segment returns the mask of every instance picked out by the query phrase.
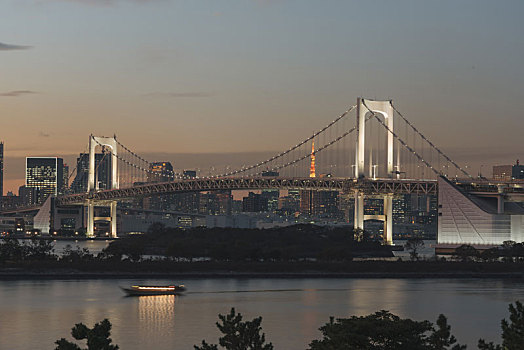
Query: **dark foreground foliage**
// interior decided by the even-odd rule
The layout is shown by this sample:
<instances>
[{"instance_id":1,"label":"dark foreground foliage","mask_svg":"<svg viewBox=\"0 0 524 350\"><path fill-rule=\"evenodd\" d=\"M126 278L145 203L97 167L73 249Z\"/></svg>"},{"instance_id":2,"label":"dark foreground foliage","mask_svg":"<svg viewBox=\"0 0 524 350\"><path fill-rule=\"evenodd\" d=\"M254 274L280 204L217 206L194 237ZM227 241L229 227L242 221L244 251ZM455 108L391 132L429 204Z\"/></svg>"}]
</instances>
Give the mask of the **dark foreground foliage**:
<instances>
[{"instance_id":1,"label":"dark foreground foliage","mask_svg":"<svg viewBox=\"0 0 524 350\"><path fill-rule=\"evenodd\" d=\"M381 245L379 241L372 241L365 235L353 232L353 228L343 227L325 227L303 224L285 227L269 229L211 228L199 228L187 229L167 228L159 224L153 224L147 234L120 239L111 243L104 253L118 259L124 255L128 256L133 260L138 260L142 254L153 254L191 261L196 258L205 257L213 261L291 261L309 259L314 259L320 261L349 261L356 256L381 256L386 257L393 256L389 247Z\"/></svg>"},{"instance_id":2,"label":"dark foreground foliage","mask_svg":"<svg viewBox=\"0 0 524 350\"><path fill-rule=\"evenodd\" d=\"M81 323L76 324L72 329L71 334L77 340L87 340L87 348L84 350L117 350L119 349L118 345L113 345L110 336L111 324L108 319L105 319L99 323L96 323L92 329ZM82 348L76 344L68 341L64 338L61 338L54 343L58 345L54 350L82 350Z\"/></svg>"},{"instance_id":3,"label":"dark foreground foliage","mask_svg":"<svg viewBox=\"0 0 524 350\"><path fill-rule=\"evenodd\" d=\"M320 328L323 338L310 342L308 350L465 350L467 346L459 344L451 332L451 327L442 313L434 324L429 321L416 321L409 319L403 319L387 311L383 310L370 315L336 319L330 318L329 322ZM258 317L250 321L243 321L243 317L232 308L228 315L219 315L219 320L216 324L222 335L219 339L218 344L208 344L204 339L200 345L194 345L194 350L217 350L221 349L228 350L274 350L272 343L266 343L265 336L261 327L262 317ZM478 350L522 350L524 342L524 306L519 300L509 306L510 317L501 321L502 335L502 344L496 344L480 339L478 343ZM117 350L119 346L113 345L110 336L111 324L106 318L91 329L81 323L75 325L72 330L72 336L78 340L87 340L87 350ZM82 350L78 345L63 338L56 341L57 346L54 350Z\"/></svg>"},{"instance_id":4,"label":"dark foreground foliage","mask_svg":"<svg viewBox=\"0 0 524 350\"><path fill-rule=\"evenodd\" d=\"M409 319L403 319L387 311L382 310L374 314L361 317L352 316L351 318L335 320L331 317L330 322L320 328L323 336L322 340L313 340L310 345L310 350L358 349L367 350L429 350L446 349L459 350L466 349L466 346L456 344L456 339L451 333L451 328L447 323L445 315L440 315L435 325L428 321L416 321Z\"/></svg>"},{"instance_id":5,"label":"dark foreground foliage","mask_svg":"<svg viewBox=\"0 0 524 350\"><path fill-rule=\"evenodd\" d=\"M273 350L273 345L270 343L265 343L265 334L261 333L261 325L262 317L255 318L251 321L242 321L242 316L240 313L236 313L233 307L228 315L219 315L220 322L215 323L223 336L219 338L219 345L226 350ZM204 339L201 346L194 345L194 350L218 350L218 344L208 344Z\"/></svg>"}]
</instances>

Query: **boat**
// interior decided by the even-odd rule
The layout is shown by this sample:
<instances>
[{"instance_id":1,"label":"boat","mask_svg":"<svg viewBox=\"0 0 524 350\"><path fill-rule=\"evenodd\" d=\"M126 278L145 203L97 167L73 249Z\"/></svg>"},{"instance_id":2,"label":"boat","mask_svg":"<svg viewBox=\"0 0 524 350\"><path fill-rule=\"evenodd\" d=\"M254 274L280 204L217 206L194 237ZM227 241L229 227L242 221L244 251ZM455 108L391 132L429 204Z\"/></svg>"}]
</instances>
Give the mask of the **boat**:
<instances>
[{"instance_id":1,"label":"boat","mask_svg":"<svg viewBox=\"0 0 524 350\"><path fill-rule=\"evenodd\" d=\"M128 288L120 287L124 292L131 296L137 296L160 295L173 295L180 294L186 291L186 287L183 285L158 286L148 286L134 285Z\"/></svg>"}]
</instances>

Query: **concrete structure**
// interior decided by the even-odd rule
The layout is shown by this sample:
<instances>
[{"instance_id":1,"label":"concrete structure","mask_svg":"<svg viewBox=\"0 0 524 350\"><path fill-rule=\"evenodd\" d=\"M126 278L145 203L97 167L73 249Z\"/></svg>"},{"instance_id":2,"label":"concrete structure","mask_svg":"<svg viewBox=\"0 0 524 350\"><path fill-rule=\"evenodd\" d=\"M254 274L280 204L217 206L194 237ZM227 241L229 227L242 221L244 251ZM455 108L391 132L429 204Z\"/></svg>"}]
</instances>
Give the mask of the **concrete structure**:
<instances>
[{"instance_id":1,"label":"concrete structure","mask_svg":"<svg viewBox=\"0 0 524 350\"><path fill-rule=\"evenodd\" d=\"M99 190L98 184L95 180L95 154L96 146L106 146L110 148L111 152L111 189L119 189L119 182L117 168L117 143L115 137L97 137L90 134L89 141L89 158L88 181L87 193ZM96 219L94 216L94 201L87 199L87 220L86 235L89 237L94 237L94 223ZM116 212L117 201L110 201L110 235L113 239L117 237L117 210Z\"/></svg>"},{"instance_id":2,"label":"concrete structure","mask_svg":"<svg viewBox=\"0 0 524 350\"><path fill-rule=\"evenodd\" d=\"M366 160L365 153L365 139L366 115L369 113L380 113L384 118L386 127L393 132L393 122L394 110L391 101L379 101L357 98L357 137L355 167L355 178L359 179L365 177ZM384 211L383 215L364 215L364 195L358 188L354 193L355 206L354 225L354 229L364 229L364 221L372 219L384 221L384 240L386 244L393 244L393 215L392 194L387 194L383 196L384 204ZM388 177L393 177L394 171L394 153L393 146L394 136L391 132L387 132L387 161L386 168ZM370 170L370 178L376 178L376 172L374 173ZM373 168L374 164L369 164L369 170Z\"/></svg>"},{"instance_id":3,"label":"concrete structure","mask_svg":"<svg viewBox=\"0 0 524 350\"><path fill-rule=\"evenodd\" d=\"M107 153L95 153L95 180L99 189L110 189L111 188L111 155ZM77 159L76 175L71 185L71 191L74 193L82 193L87 191L88 185L89 161L89 153L80 153Z\"/></svg>"},{"instance_id":4,"label":"concrete structure","mask_svg":"<svg viewBox=\"0 0 524 350\"><path fill-rule=\"evenodd\" d=\"M524 242L524 207L521 203L505 200L504 186L499 186L499 192L490 194L485 196L479 193L469 192L456 185L443 177L438 179L439 189L439 201L438 244L499 245L508 240L519 242Z\"/></svg>"}]
</instances>

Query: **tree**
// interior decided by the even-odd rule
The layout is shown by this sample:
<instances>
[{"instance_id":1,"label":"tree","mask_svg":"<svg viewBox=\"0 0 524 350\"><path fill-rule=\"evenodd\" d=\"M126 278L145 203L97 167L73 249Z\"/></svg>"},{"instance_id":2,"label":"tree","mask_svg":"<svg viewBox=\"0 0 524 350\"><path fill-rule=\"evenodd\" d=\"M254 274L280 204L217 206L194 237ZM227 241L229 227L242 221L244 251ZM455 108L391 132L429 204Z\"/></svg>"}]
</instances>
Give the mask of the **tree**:
<instances>
[{"instance_id":1,"label":"tree","mask_svg":"<svg viewBox=\"0 0 524 350\"><path fill-rule=\"evenodd\" d=\"M479 340L478 347L482 350L519 350L523 348L524 340L524 306L520 301L516 301L515 305L511 304L509 306L510 318L509 322L505 319L501 320L502 336L502 345L496 345L491 342L487 343L482 339Z\"/></svg>"},{"instance_id":2,"label":"tree","mask_svg":"<svg viewBox=\"0 0 524 350\"><path fill-rule=\"evenodd\" d=\"M499 252L498 248L489 248L491 249L486 249L480 252L479 257L485 262L492 262L497 261L499 256Z\"/></svg>"},{"instance_id":3,"label":"tree","mask_svg":"<svg viewBox=\"0 0 524 350\"><path fill-rule=\"evenodd\" d=\"M442 314L440 314L437 320L436 324L437 328L433 328L433 333L429 336L428 340L431 350L442 350L449 349L450 346L454 346L450 349L455 350L462 350L467 349L465 345L456 344L457 340L451 333L451 326L449 326L447 322L447 318Z\"/></svg>"},{"instance_id":4,"label":"tree","mask_svg":"<svg viewBox=\"0 0 524 350\"><path fill-rule=\"evenodd\" d=\"M25 254L24 250L24 246L22 246L16 238L5 238L0 244L0 262L11 261L18 261L22 260Z\"/></svg>"},{"instance_id":5,"label":"tree","mask_svg":"<svg viewBox=\"0 0 524 350\"><path fill-rule=\"evenodd\" d=\"M424 248L424 242L421 238L415 237L416 238L412 238L408 239L405 245L405 249L409 251L410 253L410 257L412 261L418 261L419 259L419 250L423 248Z\"/></svg>"},{"instance_id":6,"label":"tree","mask_svg":"<svg viewBox=\"0 0 524 350\"><path fill-rule=\"evenodd\" d=\"M233 307L228 315L218 315L222 323L217 322L216 324L223 336L219 338L219 342L220 346L227 350L273 350L273 346L272 343L265 343L265 333L260 334L262 317L255 318L251 321L242 322L242 316L239 312L237 315ZM218 350L218 345L214 344L208 344L204 339L201 346L194 345L194 350Z\"/></svg>"},{"instance_id":7,"label":"tree","mask_svg":"<svg viewBox=\"0 0 524 350\"><path fill-rule=\"evenodd\" d=\"M94 258L87 248L81 248L77 245L74 250L71 245L67 244L63 250L62 254L60 258L61 261L65 261L71 263L76 263L84 261L90 261Z\"/></svg>"},{"instance_id":8,"label":"tree","mask_svg":"<svg viewBox=\"0 0 524 350\"><path fill-rule=\"evenodd\" d=\"M473 246L465 244L460 246L455 249L455 256L454 254L455 259L459 260L463 262L468 262L475 259L479 256L478 252Z\"/></svg>"},{"instance_id":9,"label":"tree","mask_svg":"<svg viewBox=\"0 0 524 350\"><path fill-rule=\"evenodd\" d=\"M96 323L92 329L89 328L82 323L75 324L71 332L72 336L77 340L87 340L87 348L84 350L117 350L119 349L118 345L113 345L110 337L111 324L108 319L105 319L99 323ZM61 338L54 343L58 345L54 350L83 350L76 344L68 341L64 338Z\"/></svg>"},{"instance_id":10,"label":"tree","mask_svg":"<svg viewBox=\"0 0 524 350\"><path fill-rule=\"evenodd\" d=\"M367 316L353 316L347 319L336 319L330 318L330 322L320 328L324 338L320 340L313 340L310 344L310 350L336 350L340 349L357 350L402 350L406 349L415 350L462 350L467 347L456 344L456 338L451 335L449 326L445 317L440 314L436 329L430 321L414 321L410 319L403 319L387 311L383 310Z\"/></svg>"},{"instance_id":11,"label":"tree","mask_svg":"<svg viewBox=\"0 0 524 350\"><path fill-rule=\"evenodd\" d=\"M49 240L32 238L29 244L25 244L25 254L27 259L40 260L47 259L51 259L55 260L57 258L54 252L54 243Z\"/></svg>"}]
</instances>

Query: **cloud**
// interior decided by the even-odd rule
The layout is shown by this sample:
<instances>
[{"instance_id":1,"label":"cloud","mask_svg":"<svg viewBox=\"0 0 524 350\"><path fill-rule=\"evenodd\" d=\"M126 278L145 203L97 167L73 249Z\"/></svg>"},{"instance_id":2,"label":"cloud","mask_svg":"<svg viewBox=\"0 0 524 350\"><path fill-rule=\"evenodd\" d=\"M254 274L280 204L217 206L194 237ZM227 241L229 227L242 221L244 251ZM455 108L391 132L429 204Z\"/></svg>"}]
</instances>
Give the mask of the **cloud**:
<instances>
[{"instance_id":1,"label":"cloud","mask_svg":"<svg viewBox=\"0 0 524 350\"><path fill-rule=\"evenodd\" d=\"M205 92L155 92L153 93L149 93L145 96L160 97L182 98L196 98L209 97L213 96L213 94Z\"/></svg>"},{"instance_id":2,"label":"cloud","mask_svg":"<svg viewBox=\"0 0 524 350\"><path fill-rule=\"evenodd\" d=\"M2 93L0 93L0 97L16 97L29 94L35 94L38 92L27 90L13 90L15 91L10 91Z\"/></svg>"},{"instance_id":3,"label":"cloud","mask_svg":"<svg viewBox=\"0 0 524 350\"><path fill-rule=\"evenodd\" d=\"M30 46L14 45L10 44L0 43L0 51L17 50L21 50L33 48Z\"/></svg>"},{"instance_id":4,"label":"cloud","mask_svg":"<svg viewBox=\"0 0 524 350\"><path fill-rule=\"evenodd\" d=\"M50 137L50 134L43 131L40 131L38 135L40 137Z\"/></svg>"}]
</instances>

